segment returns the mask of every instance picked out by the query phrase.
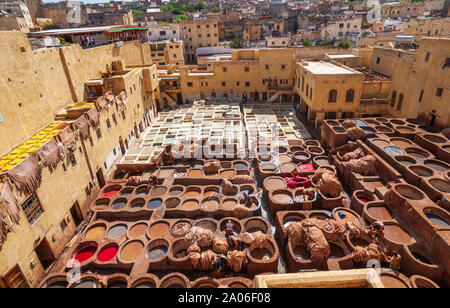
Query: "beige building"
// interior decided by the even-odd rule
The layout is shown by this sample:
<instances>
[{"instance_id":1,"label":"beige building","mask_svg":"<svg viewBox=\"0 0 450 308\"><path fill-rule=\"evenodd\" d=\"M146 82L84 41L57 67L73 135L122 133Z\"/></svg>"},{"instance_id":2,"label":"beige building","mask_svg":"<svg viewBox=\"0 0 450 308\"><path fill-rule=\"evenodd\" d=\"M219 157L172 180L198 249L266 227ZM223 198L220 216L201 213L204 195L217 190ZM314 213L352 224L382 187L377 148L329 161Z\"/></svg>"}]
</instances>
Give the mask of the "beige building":
<instances>
[{"instance_id":1,"label":"beige building","mask_svg":"<svg viewBox=\"0 0 450 308\"><path fill-rule=\"evenodd\" d=\"M151 60L150 54L141 54L141 44L136 41L125 43L121 48L110 45L84 50L78 45L32 51L25 34L18 32L0 32L0 38L3 43L1 67L2 71L1 78L8 86L2 88L2 99L15 104L0 104L0 164L2 169L0 177L4 179L9 177L8 172L30 154L35 141L52 140L62 141L59 129L75 130L74 121L88 111L99 110L98 126L90 125L88 138L78 137L52 171L48 167L42 168L40 185L25 193L13 184L13 191L18 200L20 221L15 223L4 211L4 206L0 207L0 214L6 223L8 235L0 247L0 286L12 287L23 286L35 286L44 275L54 260L58 258L88 212L88 206L111 173L113 164L135 141L154 115L156 109L155 98L158 86L158 73ZM108 91L115 95L124 94L128 100L124 106L117 100L108 105L92 102ZM115 70L113 74L106 72L106 65ZM9 162L7 156L16 159ZM147 42L145 48L150 49Z\"/></svg>"},{"instance_id":2,"label":"beige building","mask_svg":"<svg viewBox=\"0 0 450 308\"><path fill-rule=\"evenodd\" d=\"M427 19L422 20L407 22L409 23L402 24L403 34L406 35L411 35L419 37L428 36L439 36L441 37L450 35L450 17L445 17L447 18Z\"/></svg>"},{"instance_id":3,"label":"beige building","mask_svg":"<svg viewBox=\"0 0 450 308\"><path fill-rule=\"evenodd\" d=\"M170 41L168 40L166 41L151 42L150 45L151 56L154 63L160 66L171 64L176 65L184 65L184 56L183 41Z\"/></svg>"},{"instance_id":4,"label":"beige building","mask_svg":"<svg viewBox=\"0 0 450 308\"><path fill-rule=\"evenodd\" d=\"M180 21L180 29L181 37L184 42L185 50L185 58L188 63L196 63L196 49L199 47L210 47L219 45L218 26L218 20L214 19L189 19Z\"/></svg>"}]
</instances>

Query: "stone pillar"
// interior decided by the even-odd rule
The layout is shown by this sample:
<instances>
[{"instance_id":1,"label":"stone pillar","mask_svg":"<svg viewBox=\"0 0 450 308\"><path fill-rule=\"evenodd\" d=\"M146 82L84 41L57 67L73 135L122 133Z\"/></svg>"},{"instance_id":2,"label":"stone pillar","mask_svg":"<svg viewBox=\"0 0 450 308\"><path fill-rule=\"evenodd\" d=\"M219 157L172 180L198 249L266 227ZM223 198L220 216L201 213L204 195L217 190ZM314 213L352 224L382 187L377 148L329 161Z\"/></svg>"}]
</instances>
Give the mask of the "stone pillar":
<instances>
[{"instance_id":1,"label":"stone pillar","mask_svg":"<svg viewBox=\"0 0 450 308\"><path fill-rule=\"evenodd\" d=\"M317 112L315 116L315 127L319 127L324 119L325 115L325 113L323 112Z\"/></svg>"}]
</instances>

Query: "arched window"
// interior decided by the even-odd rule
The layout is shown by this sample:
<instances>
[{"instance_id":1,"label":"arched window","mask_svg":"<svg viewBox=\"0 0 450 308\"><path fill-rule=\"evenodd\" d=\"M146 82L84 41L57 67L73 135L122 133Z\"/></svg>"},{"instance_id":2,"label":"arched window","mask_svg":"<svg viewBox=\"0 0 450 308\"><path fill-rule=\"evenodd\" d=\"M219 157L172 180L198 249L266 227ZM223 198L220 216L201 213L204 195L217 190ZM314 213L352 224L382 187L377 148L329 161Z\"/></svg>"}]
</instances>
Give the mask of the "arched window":
<instances>
[{"instance_id":1,"label":"arched window","mask_svg":"<svg viewBox=\"0 0 450 308\"><path fill-rule=\"evenodd\" d=\"M396 94L397 94L395 90L392 92L392 93L390 105L392 107L394 107L396 99Z\"/></svg>"},{"instance_id":2,"label":"arched window","mask_svg":"<svg viewBox=\"0 0 450 308\"><path fill-rule=\"evenodd\" d=\"M307 83L306 88L306 97L308 97L309 90L309 86Z\"/></svg>"},{"instance_id":3,"label":"arched window","mask_svg":"<svg viewBox=\"0 0 450 308\"><path fill-rule=\"evenodd\" d=\"M336 102L337 100L337 90L333 89L329 91L329 102Z\"/></svg>"},{"instance_id":4,"label":"arched window","mask_svg":"<svg viewBox=\"0 0 450 308\"><path fill-rule=\"evenodd\" d=\"M400 93L397 107L397 111L401 111L402 106L403 102L404 96L405 95L401 94Z\"/></svg>"},{"instance_id":5,"label":"arched window","mask_svg":"<svg viewBox=\"0 0 450 308\"><path fill-rule=\"evenodd\" d=\"M354 100L354 95L355 91L353 89L349 89L348 91L347 89L346 96L346 102L353 102Z\"/></svg>"}]
</instances>

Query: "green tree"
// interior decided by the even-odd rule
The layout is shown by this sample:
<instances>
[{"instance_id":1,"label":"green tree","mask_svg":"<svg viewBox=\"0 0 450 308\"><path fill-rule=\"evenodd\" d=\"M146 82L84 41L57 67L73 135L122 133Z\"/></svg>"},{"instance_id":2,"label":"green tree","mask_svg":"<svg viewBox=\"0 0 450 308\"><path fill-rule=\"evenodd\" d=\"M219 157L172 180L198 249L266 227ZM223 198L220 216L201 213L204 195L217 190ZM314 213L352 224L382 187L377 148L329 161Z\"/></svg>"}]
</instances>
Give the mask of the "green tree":
<instances>
[{"instance_id":1,"label":"green tree","mask_svg":"<svg viewBox=\"0 0 450 308\"><path fill-rule=\"evenodd\" d=\"M161 11L166 12L170 11L171 13L174 9L173 5L169 4L161 8Z\"/></svg>"},{"instance_id":2,"label":"green tree","mask_svg":"<svg viewBox=\"0 0 450 308\"><path fill-rule=\"evenodd\" d=\"M302 45L305 46L312 46L312 43L311 42L307 40L303 40Z\"/></svg>"},{"instance_id":3,"label":"green tree","mask_svg":"<svg viewBox=\"0 0 450 308\"><path fill-rule=\"evenodd\" d=\"M136 16L136 15L140 13L145 13L145 11L141 10L132 10L132 15L134 20Z\"/></svg>"},{"instance_id":4,"label":"green tree","mask_svg":"<svg viewBox=\"0 0 450 308\"><path fill-rule=\"evenodd\" d=\"M234 38L231 43L230 46L231 48L236 49L242 48L242 40L239 38Z\"/></svg>"},{"instance_id":5,"label":"green tree","mask_svg":"<svg viewBox=\"0 0 450 308\"><path fill-rule=\"evenodd\" d=\"M333 42L331 40L327 40L325 41L324 41L319 45L324 46L333 46Z\"/></svg>"},{"instance_id":6,"label":"green tree","mask_svg":"<svg viewBox=\"0 0 450 308\"><path fill-rule=\"evenodd\" d=\"M350 41L342 39L340 39L337 44L337 46L343 48L347 48L353 45L352 44Z\"/></svg>"},{"instance_id":7,"label":"green tree","mask_svg":"<svg viewBox=\"0 0 450 308\"><path fill-rule=\"evenodd\" d=\"M47 30L56 29L60 29L60 27L56 25L44 25L42 28L43 31Z\"/></svg>"},{"instance_id":8,"label":"green tree","mask_svg":"<svg viewBox=\"0 0 450 308\"><path fill-rule=\"evenodd\" d=\"M185 15L179 15L178 17L177 15L176 22L179 22L179 20L186 20L187 18L187 16Z\"/></svg>"},{"instance_id":9,"label":"green tree","mask_svg":"<svg viewBox=\"0 0 450 308\"><path fill-rule=\"evenodd\" d=\"M194 4L194 8L196 11L200 11L207 8L208 7L205 3L201 1L202 2L198 2Z\"/></svg>"},{"instance_id":10,"label":"green tree","mask_svg":"<svg viewBox=\"0 0 450 308\"><path fill-rule=\"evenodd\" d=\"M221 10L219 6L214 6L216 7L213 7L210 11L213 13L220 13Z\"/></svg>"}]
</instances>

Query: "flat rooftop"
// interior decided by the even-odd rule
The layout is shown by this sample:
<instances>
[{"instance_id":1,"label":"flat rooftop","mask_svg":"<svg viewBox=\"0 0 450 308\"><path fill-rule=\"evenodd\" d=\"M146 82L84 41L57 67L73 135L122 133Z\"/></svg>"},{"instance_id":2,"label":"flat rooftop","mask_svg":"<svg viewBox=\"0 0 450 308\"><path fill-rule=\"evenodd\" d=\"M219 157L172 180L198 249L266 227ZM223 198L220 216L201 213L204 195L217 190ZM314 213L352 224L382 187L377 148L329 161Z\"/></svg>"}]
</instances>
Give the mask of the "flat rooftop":
<instances>
[{"instance_id":1,"label":"flat rooftop","mask_svg":"<svg viewBox=\"0 0 450 308\"><path fill-rule=\"evenodd\" d=\"M329 58L334 59L353 58L357 58L360 57L352 54L339 54L337 55L328 55Z\"/></svg>"},{"instance_id":2,"label":"flat rooftop","mask_svg":"<svg viewBox=\"0 0 450 308\"><path fill-rule=\"evenodd\" d=\"M307 70L314 74L319 74L317 75L324 74L322 75L337 74L359 74L359 73L349 69L327 62L321 61L317 62L307 61L306 61L298 63L302 66Z\"/></svg>"}]
</instances>

